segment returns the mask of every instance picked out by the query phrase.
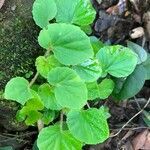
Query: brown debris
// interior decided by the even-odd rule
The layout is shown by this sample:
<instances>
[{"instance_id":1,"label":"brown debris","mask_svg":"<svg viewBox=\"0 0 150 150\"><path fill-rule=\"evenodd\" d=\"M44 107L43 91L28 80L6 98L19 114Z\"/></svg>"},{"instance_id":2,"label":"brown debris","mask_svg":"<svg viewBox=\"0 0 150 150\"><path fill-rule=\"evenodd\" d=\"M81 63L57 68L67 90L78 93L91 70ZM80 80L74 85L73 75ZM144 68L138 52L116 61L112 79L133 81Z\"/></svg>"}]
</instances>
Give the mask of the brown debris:
<instances>
[{"instance_id":1,"label":"brown debris","mask_svg":"<svg viewBox=\"0 0 150 150\"><path fill-rule=\"evenodd\" d=\"M149 130L144 130L144 131L138 134L132 141L132 143L134 150L141 150L139 149L146 150L150 150L150 134Z\"/></svg>"},{"instance_id":2,"label":"brown debris","mask_svg":"<svg viewBox=\"0 0 150 150\"><path fill-rule=\"evenodd\" d=\"M1 9L3 5L5 0L0 0L0 9Z\"/></svg>"}]
</instances>

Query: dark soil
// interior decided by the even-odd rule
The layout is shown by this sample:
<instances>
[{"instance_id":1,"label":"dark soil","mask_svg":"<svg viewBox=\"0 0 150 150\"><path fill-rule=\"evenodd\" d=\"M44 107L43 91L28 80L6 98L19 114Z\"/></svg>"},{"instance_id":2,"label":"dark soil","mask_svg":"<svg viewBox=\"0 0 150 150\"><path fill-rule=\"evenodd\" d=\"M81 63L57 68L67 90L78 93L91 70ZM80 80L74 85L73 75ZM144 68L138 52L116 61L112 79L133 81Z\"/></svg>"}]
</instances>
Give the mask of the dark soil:
<instances>
[{"instance_id":1,"label":"dark soil","mask_svg":"<svg viewBox=\"0 0 150 150\"><path fill-rule=\"evenodd\" d=\"M35 72L35 58L43 53L37 42L37 37L39 32L39 28L35 24L32 18L31 11L32 4L34 0L11 0L5 2L4 6L0 10L0 93L2 93L5 85L12 77L18 76L22 76L29 79L31 78ZM106 13L106 9L113 5L117 4L118 0L106 0L100 5L94 0L92 0L93 4L97 12L97 17L92 26L93 34L99 38L104 42L115 44L121 44L125 45L127 39L130 39L129 35L132 29L142 24L135 22L131 16L126 17L118 15L111 15ZM24 124L18 124L15 120L15 115L19 107L16 103L12 102L3 101L0 95L0 148L4 146L13 146L15 150L31 150L37 135L37 129L34 127L27 128ZM134 98L129 101L125 102L114 102L110 97L104 104L109 107L111 115L109 122L110 128L112 133L116 133L122 126L125 123L136 113L140 111ZM88 145L83 149L92 150L116 150L123 149L123 147L129 145L130 140L139 132L144 129L132 130L134 127L145 126L145 124L142 119L142 114L135 118L118 136L108 139L105 143L93 146ZM143 107L147 100L150 96L150 83L148 80L145 85L141 91L136 97L140 106ZM139 43L137 44L141 44L142 39L140 38L133 41ZM124 138L129 131L132 131L130 135ZM146 110L150 110L150 106L148 106ZM101 102L96 106L100 106L102 104ZM146 9L150 8L150 7L146 6ZM129 146L126 150L130 150ZM148 49L148 46L145 48Z\"/></svg>"}]
</instances>

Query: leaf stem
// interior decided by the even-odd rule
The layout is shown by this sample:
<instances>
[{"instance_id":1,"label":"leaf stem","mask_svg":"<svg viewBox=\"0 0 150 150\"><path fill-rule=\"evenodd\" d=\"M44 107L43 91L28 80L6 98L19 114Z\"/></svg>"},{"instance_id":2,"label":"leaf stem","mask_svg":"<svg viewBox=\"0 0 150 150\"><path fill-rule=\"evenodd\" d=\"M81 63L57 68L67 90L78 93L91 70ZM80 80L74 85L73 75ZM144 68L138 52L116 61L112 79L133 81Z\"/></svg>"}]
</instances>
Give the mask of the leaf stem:
<instances>
[{"instance_id":1,"label":"leaf stem","mask_svg":"<svg viewBox=\"0 0 150 150\"><path fill-rule=\"evenodd\" d=\"M91 108L88 102L86 103L88 104L86 104L89 109Z\"/></svg>"},{"instance_id":2,"label":"leaf stem","mask_svg":"<svg viewBox=\"0 0 150 150\"><path fill-rule=\"evenodd\" d=\"M30 87L34 84L37 79L39 75L38 71L32 79L30 83L29 82L29 87Z\"/></svg>"},{"instance_id":3,"label":"leaf stem","mask_svg":"<svg viewBox=\"0 0 150 150\"><path fill-rule=\"evenodd\" d=\"M37 79L39 75L39 73L37 72L30 82L29 84L29 88L30 87L34 84ZM52 49L48 49L44 55L46 58L48 56L51 50Z\"/></svg>"}]
</instances>

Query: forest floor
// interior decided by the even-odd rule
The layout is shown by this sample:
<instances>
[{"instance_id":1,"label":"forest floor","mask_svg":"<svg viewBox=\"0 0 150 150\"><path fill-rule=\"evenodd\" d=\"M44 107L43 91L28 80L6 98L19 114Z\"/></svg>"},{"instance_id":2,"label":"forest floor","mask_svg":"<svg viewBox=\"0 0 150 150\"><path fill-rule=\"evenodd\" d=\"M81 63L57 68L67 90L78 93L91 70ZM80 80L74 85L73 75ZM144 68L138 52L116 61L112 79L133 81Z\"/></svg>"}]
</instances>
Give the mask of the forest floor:
<instances>
[{"instance_id":1,"label":"forest floor","mask_svg":"<svg viewBox=\"0 0 150 150\"><path fill-rule=\"evenodd\" d=\"M1 94L8 80L16 76L22 76L28 79L32 78L33 74L35 71L35 58L43 53L37 42L37 38L39 30L32 19L31 10L33 0L11 0L5 2L3 6L0 10L0 100L0 150L4 150L4 146L13 146L15 150L31 150L38 132L36 127L27 127L23 124L20 124L15 121L15 115L19 107L16 103L6 101L1 98ZM112 135L105 143L93 146L88 145L83 149L92 150L128 150L141 149L150 150L150 114L146 115L149 125L144 123L145 115L143 111L127 124L126 127L122 128L131 118L143 108L150 96L150 81L146 81L145 85L139 93L128 101L114 102L110 97L105 103L109 108L111 116L109 119L109 123ZM134 7L132 3L124 4L124 0L121 2L124 7L118 8L118 0L92 0L94 6L97 12L97 16L92 26L92 35L93 35L99 38L104 42L115 44L126 44L126 40L131 40L140 45L142 45L144 35L138 37L133 39L133 29L141 26L147 34L150 30L145 24L143 17L146 12L150 11L150 1L143 0L141 4L137 5L138 11ZM147 52L150 52L149 46L150 44L150 39L147 35L144 47ZM146 112L150 112L150 105L147 105Z\"/></svg>"}]
</instances>

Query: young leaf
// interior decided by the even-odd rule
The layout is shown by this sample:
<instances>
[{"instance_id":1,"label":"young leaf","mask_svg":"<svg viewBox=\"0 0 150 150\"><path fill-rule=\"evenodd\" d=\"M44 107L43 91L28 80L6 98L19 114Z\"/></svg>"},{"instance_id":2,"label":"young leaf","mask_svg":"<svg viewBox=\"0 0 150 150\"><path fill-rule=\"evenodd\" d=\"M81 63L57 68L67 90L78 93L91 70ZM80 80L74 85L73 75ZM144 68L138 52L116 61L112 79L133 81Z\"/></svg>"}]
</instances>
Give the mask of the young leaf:
<instances>
[{"instance_id":1,"label":"young leaf","mask_svg":"<svg viewBox=\"0 0 150 150\"><path fill-rule=\"evenodd\" d=\"M87 144L96 144L104 142L109 136L109 130L105 114L100 114L103 112L95 108L90 108L92 109L77 111L70 111L67 115L67 124L70 131L73 136L79 140Z\"/></svg>"},{"instance_id":2,"label":"young leaf","mask_svg":"<svg viewBox=\"0 0 150 150\"><path fill-rule=\"evenodd\" d=\"M73 67L73 68L81 78L83 80L86 82L93 82L95 81L101 76L102 70L99 64L100 63L98 63L95 61L90 59L81 64Z\"/></svg>"},{"instance_id":3,"label":"young leaf","mask_svg":"<svg viewBox=\"0 0 150 150\"><path fill-rule=\"evenodd\" d=\"M21 77L14 77L16 78L12 78L6 85L4 95L5 98L11 100L15 101L23 105L30 99L32 98L32 94L30 90L28 81L25 79Z\"/></svg>"},{"instance_id":4,"label":"young leaf","mask_svg":"<svg viewBox=\"0 0 150 150\"><path fill-rule=\"evenodd\" d=\"M44 108L44 106L41 100L40 99L40 98L36 92L32 90L33 98L27 101L24 107L19 111L17 115L17 119L20 119L17 121L21 121L25 120L25 123L28 125L32 125L38 121L42 116L43 115L39 112L37 111L45 109Z\"/></svg>"},{"instance_id":5,"label":"young leaf","mask_svg":"<svg viewBox=\"0 0 150 150\"><path fill-rule=\"evenodd\" d=\"M128 47L135 52L138 56L138 64L140 64L145 61L146 61L147 57L147 53L144 49L144 48L138 45L137 44L130 41L128 41L127 44Z\"/></svg>"},{"instance_id":6,"label":"young leaf","mask_svg":"<svg viewBox=\"0 0 150 150\"><path fill-rule=\"evenodd\" d=\"M35 0L35 1L33 5L33 11L32 9L33 18L36 24L42 28L46 27L49 23L49 21L53 19L56 16L57 12L57 8L56 4L54 0Z\"/></svg>"},{"instance_id":7,"label":"young leaf","mask_svg":"<svg viewBox=\"0 0 150 150\"><path fill-rule=\"evenodd\" d=\"M90 0L56 0L56 3L58 10L56 17L56 21L58 22L67 23L75 24L81 26L89 25L89 24L93 23L93 22L95 18L96 12L92 6Z\"/></svg>"},{"instance_id":8,"label":"young leaf","mask_svg":"<svg viewBox=\"0 0 150 150\"><path fill-rule=\"evenodd\" d=\"M47 78L48 72L53 68L61 66L61 65L53 55L50 56L49 55L46 59L44 56L39 56L36 60L36 61L35 65L37 70L40 74L42 76L45 78Z\"/></svg>"},{"instance_id":9,"label":"young leaf","mask_svg":"<svg viewBox=\"0 0 150 150\"><path fill-rule=\"evenodd\" d=\"M120 45L115 45L117 46L106 46L99 50L99 51L96 56L98 59L102 67L104 74L107 73L111 74L111 75L119 78L120 77L125 77L131 74L134 70L137 64L137 55L128 48L124 47Z\"/></svg>"},{"instance_id":10,"label":"young leaf","mask_svg":"<svg viewBox=\"0 0 150 150\"><path fill-rule=\"evenodd\" d=\"M75 71L69 68L65 67L58 67L56 68L51 70L48 75L48 81L51 85L55 86L55 87L54 91L57 102L63 107L66 107L72 109L79 109L83 107L86 104L87 100L87 89L85 84L79 77ZM81 93L82 90L82 95Z\"/></svg>"},{"instance_id":11,"label":"young leaf","mask_svg":"<svg viewBox=\"0 0 150 150\"><path fill-rule=\"evenodd\" d=\"M49 110L45 110L43 114L42 118L41 118L45 125L47 125L54 120L55 116L55 111Z\"/></svg>"},{"instance_id":12,"label":"young leaf","mask_svg":"<svg viewBox=\"0 0 150 150\"><path fill-rule=\"evenodd\" d=\"M100 94L99 89L97 82L91 82L93 83L88 83L86 84L88 91L88 100L93 100L97 98L99 98Z\"/></svg>"},{"instance_id":13,"label":"young leaf","mask_svg":"<svg viewBox=\"0 0 150 150\"><path fill-rule=\"evenodd\" d=\"M38 145L39 150L81 150L82 148L82 144L71 135L70 131L66 130L61 131L59 125L53 125L55 126L50 126L42 129L38 136L37 143L37 147Z\"/></svg>"},{"instance_id":14,"label":"young leaf","mask_svg":"<svg viewBox=\"0 0 150 150\"><path fill-rule=\"evenodd\" d=\"M82 63L86 60L93 57L93 51L92 46L91 46L89 37L78 27L73 25L60 23L61 24L57 24L56 23L48 25L48 27L43 29L40 33L39 37L38 38L39 44L44 48L48 49L52 49L56 58L61 63L67 65L74 65Z\"/></svg>"},{"instance_id":15,"label":"young leaf","mask_svg":"<svg viewBox=\"0 0 150 150\"><path fill-rule=\"evenodd\" d=\"M99 85L99 93L100 93L99 97L102 99L106 99L112 92L114 88L114 84L115 85L113 81L110 79L106 79L102 80L102 81Z\"/></svg>"},{"instance_id":16,"label":"young leaf","mask_svg":"<svg viewBox=\"0 0 150 150\"><path fill-rule=\"evenodd\" d=\"M47 109L56 110L60 110L62 107L57 103L54 93L54 89L48 84L44 84L40 86L38 90L38 93L40 97L44 104L44 105Z\"/></svg>"},{"instance_id":17,"label":"young leaf","mask_svg":"<svg viewBox=\"0 0 150 150\"><path fill-rule=\"evenodd\" d=\"M114 93L113 95L119 100L124 100L132 97L138 93L141 89L143 86L145 82L146 74L146 72L143 66L142 65L138 65L140 66L137 66L133 73L129 76L127 78L124 82L122 86L121 87L123 88L121 88L119 93ZM115 85L118 86L117 82ZM116 86L115 88L117 88Z\"/></svg>"},{"instance_id":18,"label":"young leaf","mask_svg":"<svg viewBox=\"0 0 150 150\"><path fill-rule=\"evenodd\" d=\"M25 121L26 125L31 126L29 125L33 125L42 117L42 113L41 113L37 111L30 111L27 116L26 120Z\"/></svg>"}]
</instances>

